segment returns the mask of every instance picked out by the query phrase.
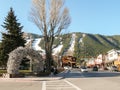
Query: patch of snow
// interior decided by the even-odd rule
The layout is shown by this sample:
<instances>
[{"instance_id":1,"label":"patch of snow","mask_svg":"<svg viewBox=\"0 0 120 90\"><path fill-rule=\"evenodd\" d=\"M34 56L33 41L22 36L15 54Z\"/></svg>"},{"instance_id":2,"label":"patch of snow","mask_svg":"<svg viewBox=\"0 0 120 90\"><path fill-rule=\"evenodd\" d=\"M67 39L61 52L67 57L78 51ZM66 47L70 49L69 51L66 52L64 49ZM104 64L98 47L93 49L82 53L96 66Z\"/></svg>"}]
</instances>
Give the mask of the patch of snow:
<instances>
[{"instance_id":1,"label":"patch of snow","mask_svg":"<svg viewBox=\"0 0 120 90\"><path fill-rule=\"evenodd\" d=\"M76 34L72 34L72 36L70 44L71 45L69 49L72 51L74 51L75 42Z\"/></svg>"},{"instance_id":2,"label":"patch of snow","mask_svg":"<svg viewBox=\"0 0 120 90\"><path fill-rule=\"evenodd\" d=\"M70 46L67 52L66 53L70 55L72 55L74 51L75 42L76 34L72 34L72 37L70 42Z\"/></svg>"},{"instance_id":3,"label":"patch of snow","mask_svg":"<svg viewBox=\"0 0 120 90\"><path fill-rule=\"evenodd\" d=\"M41 40L41 38L36 38L38 39L34 39L32 46L34 50L39 50L44 52L44 51L39 45L39 44Z\"/></svg>"},{"instance_id":4,"label":"patch of snow","mask_svg":"<svg viewBox=\"0 0 120 90\"><path fill-rule=\"evenodd\" d=\"M86 35L87 34L83 34L83 39Z\"/></svg>"},{"instance_id":5,"label":"patch of snow","mask_svg":"<svg viewBox=\"0 0 120 90\"><path fill-rule=\"evenodd\" d=\"M39 44L40 44L42 38L37 38L33 40L34 39L27 39L26 41L27 41L25 45L29 44L33 44L31 45L34 50L38 51L42 51L41 55L42 54L45 54L45 50L41 48ZM62 42L60 42L60 46L59 44L56 48L53 49L53 55L56 55L60 53L62 48L63 48ZM32 43L32 40L34 41ZM55 46L54 44L53 46Z\"/></svg>"},{"instance_id":6,"label":"patch of snow","mask_svg":"<svg viewBox=\"0 0 120 90\"><path fill-rule=\"evenodd\" d=\"M82 36L79 40L79 43L82 43L83 42L83 38L87 35L86 34L82 34Z\"/></svg>"},{"instance_id":7,"label":"patch of snow","mask_svg":"<svg viewBox=\"0 0 120 90\"><path fill-rule=\"evenodd\" d=\"M59 54L61 50L63 47L62 43L61 45L59 45L55 48L53 50L53 55L55 55Z\"/></svg>"},{"instance_id":8,"label":"patch of snow","mask_svg":"<svg viewBox=\"0 0 120 90\"><path fill-rule=\"evenodd\" d=\"M25 45L29 44L32 40L33 39L27 39Z\"/></svg>"}]
</instances>

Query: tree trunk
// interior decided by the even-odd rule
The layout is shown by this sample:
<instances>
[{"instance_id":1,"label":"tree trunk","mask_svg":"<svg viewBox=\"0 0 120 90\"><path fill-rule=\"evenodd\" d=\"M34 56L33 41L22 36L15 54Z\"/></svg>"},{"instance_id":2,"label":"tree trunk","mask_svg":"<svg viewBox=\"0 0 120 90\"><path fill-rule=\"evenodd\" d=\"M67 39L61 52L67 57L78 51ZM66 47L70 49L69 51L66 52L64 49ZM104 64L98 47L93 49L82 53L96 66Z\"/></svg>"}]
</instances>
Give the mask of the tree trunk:
<instances>
[{"instance_id":1,"label":"tree trunk","mask_svg":"<svg viewBox=\"0 0 120 90\"><path fill-rule=\"evenodd\" d=\"M53 65L52 61L53 63L52 53L52 48L53 42L53 38L47 37L48 36L44 37L45 41L45 46L46 58L45 65L46 63L46 68L49 72L51 68L51 65Z\"/></svg>"},{"instance_id":2,"label":"tree trunk","mask_svg":"<svg viewBox=\"0 0 120 90\"><path fill-rule=\"evenodd\" d=\"M51 67L52 58L49 50L48 52L47 50L46 55L46 67L47 71L50 71Z\"/></svg>"}]
</instances>

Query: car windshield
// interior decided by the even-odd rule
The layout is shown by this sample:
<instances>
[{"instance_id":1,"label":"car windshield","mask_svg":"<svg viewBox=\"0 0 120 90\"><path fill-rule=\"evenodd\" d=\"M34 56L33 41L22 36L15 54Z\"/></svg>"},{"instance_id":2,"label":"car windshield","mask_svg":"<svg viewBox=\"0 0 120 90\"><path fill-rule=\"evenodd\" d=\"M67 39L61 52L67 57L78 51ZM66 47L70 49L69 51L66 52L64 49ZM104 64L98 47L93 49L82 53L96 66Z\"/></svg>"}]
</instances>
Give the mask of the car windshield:
<instances>
[{"instance_id":1,"label":"car windshield","mask_svg":"<svg viewBox=\"0 0 120 90\"><path fill-rule=\"evenodd\" d=\"M116 66L112 66L114 68L118 68Z\"/></svg>"},{"instance_id":2,"label":"car windshield","mask_svg":"<svg viewBox=\"0 0 120 90\"><path fill-rule=\"evenodd\" d=\"M85 67L80 67L83 69L88 69Z\"/></svg>"}]
</instances>

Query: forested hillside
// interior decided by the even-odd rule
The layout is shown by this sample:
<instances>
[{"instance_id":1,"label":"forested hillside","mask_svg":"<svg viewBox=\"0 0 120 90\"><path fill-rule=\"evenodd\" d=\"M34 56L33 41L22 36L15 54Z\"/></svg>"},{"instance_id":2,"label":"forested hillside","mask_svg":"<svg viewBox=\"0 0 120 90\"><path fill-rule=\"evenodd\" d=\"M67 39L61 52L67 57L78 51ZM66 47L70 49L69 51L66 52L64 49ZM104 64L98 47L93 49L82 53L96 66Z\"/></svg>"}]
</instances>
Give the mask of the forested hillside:
<instances>
[{"instance_id":1,"label":"forested hillside","mask_svg":"<svg viewBox=\"0 0 120 90\"><path fill-rule=\"evenodd\" d=\"M71 34L66 34L62 35L59 37L56 36L55 39L53 47L53 49L55 49L61 45L63 46L60 51L61 52L55 53L58 55L67 55L65 54L69 55L69 54L74 56L78 58L78 59L85 58L95 57L100 54L106 54L107 52L108 51L114 48L115 49L120 49L120 35L108 36L97 34L92 34L82 33L69 33ZM37 38L41 38L41 42L40 40L39 46L43 49L44 49L44 41L42 37L41 35L41 37L35 36L35 34L31 37L34 37L34 39ZM70 47L74 47L74 49L71 49L71 51L67 49L70 49ZM33 34L28 34L31 35ZM73 34L74 34L74 38L73 35ZM76 43L73 43L74 42Z\"/></svg>"}]
</instances>

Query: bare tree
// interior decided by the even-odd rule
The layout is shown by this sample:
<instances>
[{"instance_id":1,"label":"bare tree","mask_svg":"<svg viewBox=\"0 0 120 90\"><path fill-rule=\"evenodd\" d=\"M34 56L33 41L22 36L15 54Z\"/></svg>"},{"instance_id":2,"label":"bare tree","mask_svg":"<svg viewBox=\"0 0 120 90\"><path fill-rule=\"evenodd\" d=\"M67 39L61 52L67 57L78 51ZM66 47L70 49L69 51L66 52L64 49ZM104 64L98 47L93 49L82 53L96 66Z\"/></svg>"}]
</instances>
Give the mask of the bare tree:
<instances>
[{"instance_id":1,"label":"bare tree","mask_svg":"<svg viewBox=\"0 0 120 90\"><path fill-rule=\"evenodd\" d=\"M30 14L32 22L36 24L39 29L44 37L45 44L46 60L46 64L47 70L50 70L52 59L52 48L54 40L55 35L56 36L59 36L61 32L67 28L70 24L71 23L71 19L69 15L69 11L68 8L64 7L64 0L34 0L32 1L33 7L31 8L31 12Z\"/></svg>"}]
</instances>

